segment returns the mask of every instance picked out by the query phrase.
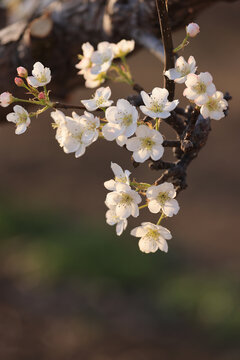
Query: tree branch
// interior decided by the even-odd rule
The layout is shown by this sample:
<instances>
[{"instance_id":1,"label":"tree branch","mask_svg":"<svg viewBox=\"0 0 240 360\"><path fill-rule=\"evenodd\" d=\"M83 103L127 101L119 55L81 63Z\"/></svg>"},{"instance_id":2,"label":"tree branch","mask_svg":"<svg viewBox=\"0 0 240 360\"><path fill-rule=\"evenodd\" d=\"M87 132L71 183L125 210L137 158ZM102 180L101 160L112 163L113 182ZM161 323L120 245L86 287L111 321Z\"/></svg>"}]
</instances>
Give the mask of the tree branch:
<instances>
[{"instance_id":1,"label":"tree branch","mask_svg":"<svg viewBox=\"0 0 240 360\"><path fill-rule=\"evenodd\" d=\"M173 44L172 37L171 28L169 24L169 19L167 5L167 0L156 0L156 6L159 20L160 28L162 36L162 40L164 48L164 72L169 69L174 67L174 61ZM164 77L164 86L169 92L169 101L173 101L174 97L175 89L175 85L174 81L170 80L165 76Z\"/></svg>"}]
</instances>

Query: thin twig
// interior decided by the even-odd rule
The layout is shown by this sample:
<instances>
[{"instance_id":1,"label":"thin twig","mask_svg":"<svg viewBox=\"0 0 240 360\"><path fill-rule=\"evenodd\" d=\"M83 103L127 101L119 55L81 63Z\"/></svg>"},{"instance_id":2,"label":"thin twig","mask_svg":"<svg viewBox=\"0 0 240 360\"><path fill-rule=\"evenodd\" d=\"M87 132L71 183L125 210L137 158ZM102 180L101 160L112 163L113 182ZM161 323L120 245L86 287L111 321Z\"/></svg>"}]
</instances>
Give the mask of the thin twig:
<instances>
[{"instance_id":1,"label":"thin twig","mask_svg":"<svg viewBox=\"0 0 240 360\"><path fill-rule=\"evenodd\" d=\"M82 110L86 110L86 108L84 106L80 105L64 104L57 102L53 104L53 107L57 109L73 109ZM97 109L96 111L102 111L101 109Z\"/></svg>"},{"instance_id":2,"label":"thin twig","mask_svg":"<svg viewBox=\"0 0 240 360\"><path fill-rule=\"evenodd\" d=\"M156 6L159 20L160 28L162 36L162 40L164 48L164 55L165 59L164 64L164 72L169 69L174 67L174 61L173 44L171 30L169 23L168 11L167 6L167 0L156 0ZM164 77L164 86L169 92L169 99L171 102L174 98L175 89L175 85L174 81L170 80L165 76Z\"/></svg>"}]
</instances>

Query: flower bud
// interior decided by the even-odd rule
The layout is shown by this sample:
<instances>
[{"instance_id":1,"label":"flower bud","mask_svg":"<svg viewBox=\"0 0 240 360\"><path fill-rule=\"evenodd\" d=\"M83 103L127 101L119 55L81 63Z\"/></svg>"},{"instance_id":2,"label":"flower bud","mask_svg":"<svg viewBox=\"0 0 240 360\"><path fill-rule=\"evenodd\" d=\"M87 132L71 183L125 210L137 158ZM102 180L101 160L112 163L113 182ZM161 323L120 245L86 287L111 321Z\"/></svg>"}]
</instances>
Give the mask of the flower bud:
<instances>
[{"instance_id":1,"label":"flower bud","mask_svg":"<svg viewBox=\"0 0 240 360\"><path fill-rule=\"evenodd\" d=\"M28 76L28 72L27 69L21 66L17 68L17 72L20 77L22 77L26 78Z\"/></svg>"},{"instance_id":2,"label":"flower bud","mask_svg":"<svg viewBox=\"0 0 240 360\"><path fill-rule=\"evenodd\" d=\"M18 87L22 87L24 85L24 81L20 78L19 77L15 77L14 81L15 83Z\"/></svg>"},{"instance_id":3,"label":"flower bud","mask_svg":"<svg viewBox=\"0 0 240 360\"><path fill-rule=\"evenodd\" d=\"M14 101L12 94L8 92L5 92L1 94L0 97L0 104L2 107L6 107Z\"/></svg>"},{"instance_id":4,"label":"flower bud","mask_svg":"<svg viewBox=\"0 0 240 360\"><path fill-rule=\"evenodd\" d=\"M38 99L40 100L44 100L46 98L44 92L40 92L38 95Z\"/></svg>"},{"instance_id":5,"label":"flower bud","mask_svg":"<svg viewBox=\"0 0 240 360\"><path fill-rule=\"evenodd\" d=\"M200 28L198 24L194 23L190 23L186 28L187 35L190 37L194 37L200 32Z\"/></svg>"}]
</instances>

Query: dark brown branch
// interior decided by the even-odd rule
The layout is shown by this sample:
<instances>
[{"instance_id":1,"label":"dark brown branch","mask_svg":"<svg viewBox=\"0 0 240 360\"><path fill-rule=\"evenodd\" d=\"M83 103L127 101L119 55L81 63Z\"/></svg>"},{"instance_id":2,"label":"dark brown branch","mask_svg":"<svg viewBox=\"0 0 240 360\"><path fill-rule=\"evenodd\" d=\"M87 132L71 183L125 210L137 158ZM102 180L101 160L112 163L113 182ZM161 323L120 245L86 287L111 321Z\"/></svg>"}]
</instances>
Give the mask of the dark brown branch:
<instances>
[{"instance_id":1,"label":"dark brown branch","mask_svg":"<svg viewBox=\"0 0 240 360\"><path fill-rule=\"evenodd\" d=\"M171 29L169 22L169 19L167 5L167 0L156 0L156 4L157 10L160 26L160 28L162 36L162 40L164 48L164 72L169 69L174 67L174 60L173 45ZM174 81L170 80L165 76L164 77L164 86L169 92L169 101L172 101L174 98L175 89L175 85Z\"/></svg>"},{"instance_id":2,"label":"dark brown branch","mask_svg":"<svg viewBox=\"0 0 240 360\"><path fill-rule=\"evenodd\" d=\"M181 145L180 141L176 140L164 140L162 144L163 147L180 147Z\"/></svg>"}]
</instances>

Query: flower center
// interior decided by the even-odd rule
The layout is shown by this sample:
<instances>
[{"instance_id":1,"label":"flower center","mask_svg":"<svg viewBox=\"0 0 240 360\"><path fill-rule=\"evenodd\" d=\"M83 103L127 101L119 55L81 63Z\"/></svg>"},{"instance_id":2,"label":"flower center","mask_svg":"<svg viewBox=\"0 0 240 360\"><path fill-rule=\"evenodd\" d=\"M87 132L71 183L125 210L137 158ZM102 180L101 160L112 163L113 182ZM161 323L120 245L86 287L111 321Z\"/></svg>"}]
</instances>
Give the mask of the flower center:
<instances>
[{"instance_id":1,"label":"flower center","mask_svg":"<svg viewBox=\"0 0 240 360\"><path fill-rule=\"evenodd\" d=\"M18 114L17 126L18 125L20 125L26 122L27 120L27 115L23 113L22 114Z\"/></svg>"},{"instance_id":2,"label":"flower center","mask_svg":"<svg viewBox=\"0 0 240 360\"><path fill-rule=\"evenodd\" d=\"M80 132L76 135L72 137L74 138L80 142L81 144L82 142L82 137L84 132L82 132L84 131Z\"/></svg>"},{"instance_id":3,"label":"flower center","mask_svg":"<svg viewBox=\"0 0 240 360\"><path fill-rule=\"evenodd\" d=\"M125 176L123 177L115 177L115 181L121 183L126 183L127 181L126 177Z\"/></svg>"},{"instance_id":4,"label":"flower center","mask_svg":"<svg viewBox=\"0 0 240 360\"><path fill-rule=\"evenodd\" d=\"M156 101L152 101L151 105L150 110L157 113L160 112L164 111L163 110L163 106L162 105L158 105L160 104Z\"/></svg>"},{"instance_id":5,"label":"flower center","mask_svg":"<svg viewBox=\"0 0 240 360\"><path fill-rule=\"evenodd\" d=\"M129 205L131 204L133 200L131 196L129 194L125 193L124 192L121 196L121 200L120 203L122 204Z\"/></svg>"},{"instance_id":6,"label":"flower center","mask_svg":"<svg viewBox=\"0 0 240 360\"><path fill-rule=\"evenodd\" d=\"M215 99L210 99L206 104L207 107L209 111L215 111L219 110L219 105L217 100Z\"/></svg>"},{"instance_id":7,"label":"flower center","mask_svg":"<svg viewBox=\"0 0 240 360\"><path fill-rule=\"evenodd\" d=\"M166 201L170 199L170 198L167 192L160 192L157 197L157 200L161 203L159 204L164 205Z\"/></svg>"},{"instance_id":8,"label":"flower center","mask_svg":"<svg viewBox=\"0 0 240 360\"><path fill-rule=\"evenodd\" d=\"M146 235L145 236L150 239L153 240L157 241L159 237L159 235L158 230L154 229L149 229Z\"/></svg>"},{"instance_id":9,"label":"flower center","mask_svg":"<svg viewBox=\"0 0 240 360\"><path fill-rule=\"evenodd\" d=\"M130 114L128 114L124 116L122 120L123 125L127 127L131 125L132 123L132 115Z\"/></svg>"},{"instance_id":10,"label":"flower center","mask_svg":"<svg viewBox=\"0 0 240 360\"><path fill-rule=\"evenodd\" d=\"M141 141L142 147L147 149L150 150L155 144L155 142L149 137L144 137L146 138L142 138Z\"/></svg>"},{"instance_id":11,"label":"flower center","mask_svg":"<svg viewBox=\"0 0 240 360\"><path fill-rule=\"evenodd\" d=\"M102 96L100 96L97 100L96 102L98 106L104 103L105 101L104 97Z\"/></svg>"},{"instance_id":12,"label":"flower center","mask_svg":"<svg viewBox=\"0 0 240 360\"><path fill-rule=\"evenodd\" d=\"M189 74L190 72L190 70L188 66L183 66L182 68L180 67L176 67L176 70L180 73L181 73L182 76L185 76Z\"/></svg>"},{"instance_id":13,"label":"flower center","mask_svg":"<svg viewBox=\"0 0 240 360\"><path fill-rule=\"evenodd\" d=\"M43 73L41 73L37 78L38 81L42 83L42 82L46 82L47 80L46 75Z\"/></svg>"},{"instance_id":14,"label":"flower center","mask_svg":"<svg viewBox=\"0 0 240 360\"><path fill-rule=\"evenodd\" d=\"M207 88L206 84L202 82L198 82L198 84L193 87L194 91L198 93L199 94L201 94L205 93Z\"/></svg>"}]
</instances>

